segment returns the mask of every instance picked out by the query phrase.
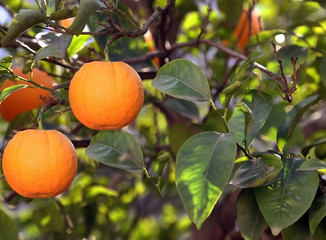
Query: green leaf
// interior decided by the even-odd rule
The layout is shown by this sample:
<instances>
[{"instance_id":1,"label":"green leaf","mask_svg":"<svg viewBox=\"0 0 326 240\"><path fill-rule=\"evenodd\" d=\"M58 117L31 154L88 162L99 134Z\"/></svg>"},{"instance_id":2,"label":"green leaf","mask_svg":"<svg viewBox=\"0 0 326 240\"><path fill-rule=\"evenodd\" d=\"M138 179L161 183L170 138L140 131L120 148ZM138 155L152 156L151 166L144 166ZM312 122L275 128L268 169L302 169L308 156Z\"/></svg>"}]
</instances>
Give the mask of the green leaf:
<instances>
[{"instance_id":1,"label":"green leaf","mask_svg":"<svg viewBox=\"0 0 326 240\"><path fill-rule=\"evenodd\" d=\"M259 158L253 159L246 161L238 168L233 177L230 183L239 188L245 188L261 186L272 181L277 178L283 167L282 160L277 157L273 155L269 154L264 154Z\"/></svg>"},{"instance_id":2,"label":"green leaf","mask_svg":"<svg viewBox=\"0 0 326 240\"><path fill-rule=\"evenodd\" d=\"M14 221L6 212L1 205L0 212L0 223L2 230L1 232L0 230L0 239L17 240L18 240L18 230L17 226Z\"/></svg>"},{"instance_id":3,"label":"green leaf","mask_svg":"<svg viewBox=\"0 0 326 240\"><path fill-rule=\"evenodd\" d=\"M210 90L206 77L202 71L200 67L188 60L182 59L176 59L176 60L169 62L159 69L156 76L152 82L152 85L159 90L165 93L174 97L190 101L196 101L201 102L206 101L210 101L211 97Z\"/></svg>"},{"instance_id":4,"label":"green leaf","mask_svg":"<svg viewBox=\"0 0 326 240\"><path fill-rule=\"evenodd\" d=\"M225 119L218 110L211 110L206 117L204 122L202 126L205 131L214 131L222 133L226 133L229 132L228 127L226 123Z\"/></svg>"},{"instance_id":5,"label":"green leaf","mask_svg":"<svg viewBox=\"0 0 326 240\"><path fill-rule=\"evenodd\" d=\"M322 169L326 169L326 162L324 162L318 159L305 159L305 160L297 170L298 171L309 171Z\"/></svg>"},{"instance_id":6,"label":"green leaf","mask_svg":"<svg viewBox=\"0 0 326 240\"><path fill-rule=\"evenodd\" d=\"M177 190L181 198L187 213L190 218L196 225L199 230L204 221L210 214L214 206L228 183L232 170L236 156L236 140L234 134L230 133L222 134L215 132L203 132L189 138L180 149L177 155L176 162L176 182Z\"/></svg>"},{"instance_id":7,"label":"green leaf","mask_svg":"<svg viewBox=\"0 0 326 240\"><path fill-rule=\"evenodd\" d=\"M6 56L1 59L0 66L0 71L4 70L7 74L9 68L10 68L13 61L13 57L9 55L10 56Z\"/></svg>"},{"instance_id":8,"label":"green leaf","mask_svg":"<svg viewBox=\"0 0 326 240\"><path fill-rule=\"evenodd\" d=\"M308 219L306 215L303 216L303 217L290 226L282 230L282 234L283 240L294 240L292 239L299 240L311 240L313 239L311 234L310 233L308 223Z\"/></svg>"},{"instance_id":9,"label":"green leaf","mask_svg":"<svg viewBox=\"0 0 326 240\"><path fill-rule=\"evenodd\" d=\"M296 127L300 119L306 110L307 110L313 105L317 102L318 96L311 96L303 100L292 108L290 112L287 113L283 119L282 123L278 129L277 136L277 142L280 149L283 150L285 145L290 139L292 137Z\"/></svg>"},{"instance_id":10,"label":"green leaf","mask_svg":"<svg viewBox=\"0 0 326 240\"><path fill-rule=\"evenodd\" d=\"M228 107L233 96L239 89L242 83L239 81L235 81L235 82L229 85L228 87L224 88L224 89L220 95L220 101L221 103L225 108Z\"/></svg>"},{"instance_id":11,"label":"green leaf","mask_svg":"<svg viewBox=\"0 0 326 240\"><path fill-rule=\"evenodd\" d=\"M46 17L41 11L37 10L25 9L21 9L18 13L14 18L12 21L6 34L2 40L2 47L3 47L7 46L10 42L14 40L29 28L39 23L45 22L46 21Z\"/></svg>"},{"instance_id":12,"label":"green leaf","mask_svg":"<svg viewBox=\"0 0 326 240\"><path fill-rule=\"evenodd\" d=\"M313 237L314 240L325 240L326 238L326 219L323 219L319 225L318 226Z\"/></svg>"},{"instance_id":13,"label":"green leaf","mask_svg":"<svg viewBox=\"0 0 326 240\"><path fill-rule=\"evenodd\" d=\"M79 7L77 11L76 16L72 24L69 28L69 32L74 33L72 34L78 35L82 32L88 21L89 17L102 7L98 0L81 0L80 3Z\"/></svg>"},{"instance_id":14,"label":"green leaf","mask_svg":"<svg viewBox=\"0 0 326 240\"><path fill-rule=\"evenodd\" d=\"M50 14L50 19L53 20L61 20L66 19L72 17L74 17L74 13L72 9L66 8L62 8L64 9L60 9Z\"/></svg>"},{"instance_id":15,"label":"green leaf","mask_svg":"<svg viewBox=\"0 0 326 240\"><path fill-rule=\"evenodd\" d=\"M255 240L259 239L267 224L263 216L260 211L256 201L254 193L252 189L243 189L240 193L237 200L236 204L237 214L237 221L241 235L246 239Z\"/></svg>"},{"instance_id":16,"label":"green leaf","mask_svg":"<svg viewBox=\"0 0 326 240\"><path fill-rule=\"evenodd\" d=\"M90 36L86 35L80 35L78 36L73 36L72 40L71 40L70 44L67 49L67 53L69 57L74 56L72 55L76 54L82 50L85 46L87 42L90 38Z\"/></svg>"},{"instance_id":17,"label":"green leaf","mask_svg":"<svg viewBox=\"0 0 326 240\"><path fill-rule=\"evenodd\" d=\"M35 37L42 48L42 49L46 47L52 47L48 49L46 51L45 55L58 57L60 58L64 58L67 49L73 37L73 36L63 34L59 33L47 32L40 32L42 33L38 33Z\"/></svg>"},{"instance_id":18,"label":"green leaf","mask_svg":"<svg viewBox=\"0 0 326 240\"><path fill-rule=\"evenodd\" d=\"M249 105L251 110L252 110L253 122L251 129L246 138L247 144L250 145L256 136L257 136L264 125L269 116L273 106L273 99L271 95L267 93L261 91L255 90L251 90L250 92L252 95L252 103Z\"/></svg>"},{"instance_id":19,"label":"green leaf","mask_svg":"<svg viewBox=\"0 0 326 240\"><path fill-rule=\"evenodd\" d=\"M61 58L63 57L59 50L55 47L51 46L47 46L49 47L46 47L39 49L34 57L34 61L37 61L48 57L52 57Z\"/></svg>"},{"instance_id":20,"label":"green leaf","mask_svg":"<svg viewBox=\"0 0 326 240\"><path fill-rule=\"evenodd\" d=\"M314 235L315 232L317 228L320 223L324 218L326 215L326 195L324 194L321 196L320 196L314 200L310 208L309 213L309 226L311 234Z\"/></svg>"},{"instance_id":21,"label":"green leaf","mask_svg":"<svg viewBox=\"0 0 326 240\"><path fill-rule=\"evenodd\" d=\"M244 97L243 102L235 104L238 107L233 113L228 123L229 131L236 133L239 144L246 143L246 146L250 146L254 139L259 133L268 118L273 106L273 100L272 96L268 94L261 91L255 90L251 90L245 97L251 98L251 102L247 102L247 101ZM244 112L245 117L242 116L244 115L240 112Z\"/></svg>"},{"instance_id":22,"label":"green leaf","mask_svg":"<svg viewBox=\"0 0 326 240\"><path fill-rule=\"evenodd\" d=\"M249 47L257 45L259 43L265 42L269 41L269 42L274 39L274 37L278 34L284 34L288 33L284 30L282 29L273 29L269 30L265 30L258 33L253 36L251 36L247 45L247 47Z\"/></svg>"},{"instance_id":23,"label":"green leaf","mask_svg":"<svg viewBox=\"0 0 326 240\"><path fill-rule=\"evenodd\" d=\"M245 122L244 135L245 139L246 139L249 132L250 131L253 124L253 117L251 109L244 103L242 102L240 102L235 104L239 109L239 110L243 112L245 117ZM246 144L244 145L248 146L247 141L245 141Z\"/></svg>"},{"instance_id":24,"label":"green leaf","mask_svg":"<svg viewBox=\"0 0 326 240\"><path fill-rule=\"evenodd\" d=\"M165 105L172 109L179 114L190 119L199 121L200 119L199 110L196 104L192 102L174 98L170 98L165 101Z\"/></svg>"},{"instance_id":25,"label":"green leaf","mask_svg":"<svg viewBox=\"0 0 326 240\"><path fill-rule=\"evenodd\" d=\"M143 155L139 145L135 138L127 132L120 130L115 130L113 131L101 131L94 136L91 140L90 145L86 149L86 153L89 157L94 159L106 165L113 167L131 171L144 170L144 164Z\"/></svg>"},{"instance_id":26,"label":"green leaf","mask_svg":"<svg viewBox=\"0 0 326 240\"><path fill-rule=\"evenodd\" d=\"M271 229L274 236L276 236L285 228L291 225L303 216L303 215L309 208L315 196L318 187L319 181L318 175L316 171L296 171L303 161L304 160L284 159L284 167L280 175L280 180L270 185L261 187L255 188L255 196L260 209L264 217Z\"/></svg>"},{"instance_id":27,"label":"green leaf","mask_svg":"<svg viewBox=\"0 0 326 240\"><path fill-rule=\"evenodd\" d=\"M23 84L16 84L18 85L11 86L7 88L6 88L0 92L0 103L7 97L12 93L20 89L26 88L30 86Z\"/></svg>"},{"instance_id":28,"label":"green leaf","mask_svg":"<svg viewBox=\"0 0 326 240\"><path fill-rule=\"evenodd\" d=\"M218 4L219 8L225 15L225 20L227 23L231 23L235 26L237 22L238 22L243 9L243 4L244 0L218 0Z\"/></svg>"}]
</instances>

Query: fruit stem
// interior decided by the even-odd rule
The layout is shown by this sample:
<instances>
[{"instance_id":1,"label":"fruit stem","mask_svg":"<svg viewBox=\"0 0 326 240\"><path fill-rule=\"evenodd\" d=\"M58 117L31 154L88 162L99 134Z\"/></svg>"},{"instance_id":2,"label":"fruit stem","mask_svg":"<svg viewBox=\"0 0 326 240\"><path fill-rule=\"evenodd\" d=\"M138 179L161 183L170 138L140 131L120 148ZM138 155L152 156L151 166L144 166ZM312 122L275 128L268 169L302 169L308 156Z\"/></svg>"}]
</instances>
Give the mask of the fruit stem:
<instances>
[{"instance_id":1,"label":"fruit stem","mask_svg":"<svg viewBox=\"0 0 326 240\"><path fill-rule=\"evenodd\" d=\"M109 62L110 61L109 58L109 49L107 48L109 48L106 44L105 50L104 48L104 52L105 62Z\"/></svg>"},{"instance_id":2,"label":"fruit stem","mask_svg":"<svg viewBox=\"0 0 326 240\"><path fill-rule=\"evenodd\" d=\"M40 111L38 114L37 120L38 124L38 128L39 130L43 130L42 115Z\"/></svg>"}]
</instances>

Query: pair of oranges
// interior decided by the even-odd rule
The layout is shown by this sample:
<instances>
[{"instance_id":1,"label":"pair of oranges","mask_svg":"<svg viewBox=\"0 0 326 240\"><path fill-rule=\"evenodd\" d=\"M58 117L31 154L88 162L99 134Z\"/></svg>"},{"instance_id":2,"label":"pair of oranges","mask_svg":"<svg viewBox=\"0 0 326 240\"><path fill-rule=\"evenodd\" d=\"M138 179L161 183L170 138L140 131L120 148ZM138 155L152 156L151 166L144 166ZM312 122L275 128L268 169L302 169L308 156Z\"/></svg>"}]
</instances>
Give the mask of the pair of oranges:
<instances>
[{"instance_id":1,"label":"pair of oranges","mask_svg":"<svg viewBox=\"0 0 326 240\"><path fill-rule=\"evenodd\" d=\"M57 130L37 130L29 129L17 133L8 143L4 151L2 162L3 171L8 184L19 194L28 198L44 198L56 196L66 190L74 179L77 169L77 156L74 146L68 138ZM144 98L144 91L141 79L135 70L125 63L119 62L105 62L95 61L84 65L76 73L71 81L69 89L69 99L72 110L77 119L87 127L98 130L119 129L131 123L136 118L142 107ZM50 99L51 95L49 91L37 88L26 88L15 91L0 104L0 112L3 118L10 122L19 114L41 106L46 101ZM48 88L53 88L54 80L44 72L33 68L33 81ZM31 83L7 79L0 90L19 83L26 84L32 86ZM22 68L12 68L15 74L30 80L29 75L22 74Z\"/></svg>"}]
</instances>

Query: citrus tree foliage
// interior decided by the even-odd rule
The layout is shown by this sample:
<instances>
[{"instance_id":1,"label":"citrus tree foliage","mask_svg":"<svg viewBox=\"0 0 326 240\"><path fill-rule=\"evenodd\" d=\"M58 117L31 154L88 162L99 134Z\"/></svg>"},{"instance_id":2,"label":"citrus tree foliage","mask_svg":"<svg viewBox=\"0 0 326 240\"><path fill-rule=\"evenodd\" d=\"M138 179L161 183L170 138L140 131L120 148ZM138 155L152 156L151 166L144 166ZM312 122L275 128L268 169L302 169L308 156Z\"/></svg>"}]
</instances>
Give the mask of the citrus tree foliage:
<instances>
[{"instance_id":1,"label":"citrus tree foliage","mask_svg":"<svg viewBox=\"0 0 326 240\"><path fill-rule=\"evenodd\" d=\"M1 49L0 75L1 85L6 78L15 78L10 66L21 65L27 74L33 66L42 69L55 77L57 84L52 91L53 98L38 109L21 114L10 123L0 120L2 150L16 131L36 127L39 123L46 129L56 129L66 134L76 147L79 160L78 173L69 189L64 193L54 198L40 200L26 199L13 192L2 175L0 213L0 239L197 239L215 235L213 239L232 239L236 232L245 239L259 239L262 235L280 239L326 239L325 163L326 155L325 93L326 85L326 6L324 1L269 0L215 0L211 1L181 0L152 1L98 0L65 1L61 0L19 1L1 1ZM96 61L123 61L132 66L141 76L145 89L145 102L136 120L125 128L112 131L94 131L80 124L71 111L68 100L69 83L75 73L85 62ZM258 11L261 31L250 38L244 49L239 46L233 32L244 9L249 17ZM4 89L0 94L0 102L14 92L30 86L20 84ZM71 19L70 25L62 24L65 19ZM223 219L228 219L228 227L223 226Z\"/></svg>"}]
</instances>

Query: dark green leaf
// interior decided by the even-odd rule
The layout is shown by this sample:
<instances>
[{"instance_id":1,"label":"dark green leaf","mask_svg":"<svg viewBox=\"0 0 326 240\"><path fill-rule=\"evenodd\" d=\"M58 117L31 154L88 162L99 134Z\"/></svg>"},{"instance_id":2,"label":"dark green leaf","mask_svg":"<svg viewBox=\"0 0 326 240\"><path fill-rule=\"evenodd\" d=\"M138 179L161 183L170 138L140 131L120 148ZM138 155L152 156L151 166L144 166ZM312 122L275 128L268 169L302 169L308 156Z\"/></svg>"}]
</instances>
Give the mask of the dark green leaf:
<instances>
[{"instance_id":1,"label":"dark green leaf","mask_svg":"<svg viewBox=\"0 0 326 240\"><path fill-rule=\"evenodd\" d=\"M11 23L9 28L5 36L2 40L2 45L3 47L7 46L10 42L14 40L25 31L29 28L39 23L45 22L46 21L46 17L41 11L37 10L25 9L21 9L18 13L14 18Z\"/></svg>"},{"instance_id":2,"label":"dark green leaf","mask_svg":"<svg viewBox=\"0 0 326 240\"><path fill-rule=\"evenodd\" d=\"M73 10L68 8L64 8L59 10L58 10L50 14L50 19L53 20L61 20L69 18L74 16L73 11Z\"/></svg>"},{"instance_id":3,"label":"dark green leaf","mask_svg":"<svg viewBox=\"0 0 326 240\"><path fill-rule=\"evenodd\" d=\"M239 81L237 81L233 83L232 84L225 88L224 89L220 95L220 101L221 103L225 108L228 107L229 104L233 96L238 90L242 83Z\"/></svg>"},{"instance_id":4,"label":"dark green leaf","mask_svg":"<svg viewBox=\"0 0 326 240\"><path fill-rule=\"evenodd\" d=\"M314 240L325 240L326 238L326 219L323 219L319 225L318 226L313 237Z\"/></svg>"},{"instance_id":5,"label":"dark green leaf","mask_svg":"<svg viewBox=\"0 0 326 240\"><path fill-rule=\"evenodd\" d=\"M241 191L238 197L236 205L237 211L237 220L240 232L242 236L246 239L254 240L258 240L267 225L267 224L258 207L253 190L251 189L245 189Z\"/></svg>"},{"instance_id":6,"label":"dark green leaf","mask_svg":"<svg viewBox=\"0 0 326 240\"><path fill-rule=\"evenodd\" d=\"M18 230L17 226L11 217L1 208L0 209L0 224L2 229L0 232L0 239L17 240L18 240Z\"/></svg>"},{"instance_id":7,"label":"dark green leaf","mask_svg":"<svg viewBox=\"0 0 326 240\"><path fill-rule=\"evenodd\" d=\"M82 32L88 21L89 17L102 7L101 6L100 1L94 0L81 0L80 3L79 7L77 11L76 16L72 24L69 28L69 31L74 34L77 35L78 35Z\"/></svg>"},{"instance_id":8,"label":"dark green leaf","mask_svg":"<svg viewBox=\"0 0 326 240\"><path fill-rule=\"evenodd\" d=\"M63 57L59 50L56 47L50 46L46 47L44 47L38 50L35 56L34 57L34 61L37 61L45 58L52 57L61 58Z\"/></svg>"},{"instance_id":9,"label":"dark green leaf","mask_svg":"<svg viewBox=\"0 0 326 240\"><path fill-rule=\"evenodd\" d=\"M36 38L40 46L45 47L52 47L48 50L46 50L47 54L44 54L50 56L52 55L56 57L59 57L64 58L67 49L72 39L72 36L59 33L47 32L42 32L38 34L37 33Z\"/></svg>"},{"instance_id":10,"label":"dark green leaf","mask_svg":"<svg viewBox=\"0 0 326 240\"><path fill-rule=\"evenodd\" d=\"M283 150L284 147L287 141L289 141L293 134L301 117L304 113L307 110L313 105L317 102L317 100L318 96L311 96L303 100L292 108L290 112L286 114L287 115L283 118L283 122L278 129L277 136L277 142L280 149Z\"/></svg>"},{"instance_id":11,"label":"dark green leaf","mask_svg":"<svg viewBox=\"0 0 326 240\"><path fill-rule=\"evenodd\" d=\"M236 138L238 143L242 145L244 145L245 133L245 118L243 112L238 108L236 108L233 113L230 119L227 124L228 126L229 131L235 134L236 134Z\"/></svg>"},{"instance_id":12,"label":"dark green leaf","mask_svg":"<svg viewBox=\"0 0 326 240\"><path fill-rule=\"evenodd\" d=\"M18 85L11 86L7 88L6 88L0 92L0 103L7 97L12 93L20 89L22 89L28 87L28 85L22 84L16 84Z\"/></svg>"},{"instance_id":13,"label":"dark green leaf","mask_svg":"<svg viewBox=\"0 0 326 240\"><path fill-rule=\"evenodd\" d=\"M86 153L89 157L94 159L106 165L113 167L131 171L140 170L144 170L144 164L143 155L140 147L138 143L134 137L128 133L124 131L120 130L116 130L112 131L101 131L94 136L91 140L90 145L86 148Z\"/></svg>"},{"instance_id":14,"label":"dark green leaf","mask_svg":"<svg viewBox=\"0 0 326 240\"><path fill-rule=\"evenodd\" d=\"M201 102L206 101L210 101L211 97L210 90L206 77L200 67L188 60L182 59L177 59L166 64L158 70L157 74L152 83L154 87L163 92L174 97L190 101L196 101Z\"/></svg>"},{"instance_id":15,"label":"dark green leaf","mask_svg":"<svg viewBox=\"0 0 326 240\"><path fill-rule=\"evenodd\" d=\"M177 189L189 217L196 225L198 229L199 229L204 221L210 214L213 208L223 191L229 180L236 155L236 142L234 134L230 133L222 134L215 132L204 132L193 136L186 141L177 154L176 165L176 183Z\"/></svg>"},{"instance_id":16,"label":"dark green leaf","mask_svg":"<svg viewBox=\"0 0 326 240\"><path fill-rule=\"evenodd\" d=\"M310 233L309 228L308 219L306 215L303 216L303 217L296 222L290 226L282 230L282 234L283 240L294 240L292 239L299 240L311 240L313 239L311 234Z\"/></svg>"},{"instance_id":17,"label":"dark green leaf","mask_svg":"<svg viewBox=\"0 0 326 240\"><path fill-rule=\"evenodd\" d=\"M298 171L309 171L313 170L326 169L326 162L324 162L318 159L306 159L297 170Z\"/></svg>"},{"instance_id":18,"label":"dark green leaf","mask_svg":"<svg viewBox=\"0 0 326 240\"><path fill-rule=\"evenodd\" d=\"M231 23L235 26L237 22L238 22L243 9L243 4L244 0L218 0L218 4L219 8L225 15L225 20L227 23Z\"/></svg>"},{"instance_id":19,"label":"dark green leaf","mask_svg":"<svg viewBox=\"0 0 326 240\"><path fill-rule=\"evenodd\" d=\"M238 168L233 177L231 183L235 186L239 188L245 188L261 186L272 181L277 178L283 167L282 160L277 157L273 155L269 154L263 154L260 158L252 159L247 161L242 164L242 166Z\"/></svg>"},{"instance_id":20,"label":"dark green leaf","mask_svg":"<svg viewBox=\"0 0 326 240\"><path fill-rule=\"evenodd\" d=\"M220 113L218 110L211 110L206 117L204 122L202 126L204 130L209 131L214 131L222 133L227 133L228 131L228 127L224 118Z\"/></svg>"},{"instance_id":21,"label":"dark green leaf","mask_svg":"<svg viewBox=\"0 0 326 240\"><path fill-rule=\"evenodd\" d=\"M246 139L247 138L249 131L250 131L254 121L251 109L244 103L242 102L240 102L235 104L239 109L241 111L244 113L245 120L245 124L244 135L246 141ZM247 142L245 141L245 145L248 146Z\"/></svg>"},{"instance_id":22,"label":"dark green leaf","mask_svg":"<svg viewBox=\"0 0 326 240\"><path fill-rule=\"evenodd\" d=\"M270 185L261 187L255 188L255 196L260 209L264 217L272 231L273 235L277 235L285 228L291 225L303 216L303 215L309 208L315 196L318 187L319 181L318 175L316 171L296 171L303 161L304 160L284 159L284 167L280 175L280 180Z\"/></svg>"},{"instance_id":23,"label":"dark green leaf","mask_svg":"<svg viewBox=\"0 0 326 240\"><path fill-rule=\"evenodd\" d=\"M252 95L252 102L250 106L249 104L251 111L252 109L253 123L251 129L252 130L248 133L246 141L248 145L250 145L256 136L257 136L264 125L269 116L273 106L273 100L272 96L267 93L261 91L255 90L251 90L250 92Z\"/></svg>"},{"instance_id":24,"label":"dark green leaf","mask_svg":"<svg viewBox=\"0 0 326 240\"><path fill-rule=\"evenodd\" d=\"M326 215L326 196L325 194L315 199L312 204L309 211L309 226L311 234L314 234L317 228L320 223L324 218Z\"/></svg>"},{"instance_id":25,"label":"dark green leaf","mask_svg":"<svg viewBox=\"0 0 326 240\"><path fill-rule=\"evenodd\" d=\"M165 101L166 106L167 106L175 111L181 115L189 118L190 119L198 121L200 120L199 110L196 104L192 102L174 98L170 98Z\"/></svg>"}]
</instances>

